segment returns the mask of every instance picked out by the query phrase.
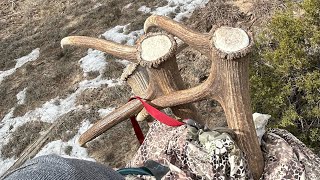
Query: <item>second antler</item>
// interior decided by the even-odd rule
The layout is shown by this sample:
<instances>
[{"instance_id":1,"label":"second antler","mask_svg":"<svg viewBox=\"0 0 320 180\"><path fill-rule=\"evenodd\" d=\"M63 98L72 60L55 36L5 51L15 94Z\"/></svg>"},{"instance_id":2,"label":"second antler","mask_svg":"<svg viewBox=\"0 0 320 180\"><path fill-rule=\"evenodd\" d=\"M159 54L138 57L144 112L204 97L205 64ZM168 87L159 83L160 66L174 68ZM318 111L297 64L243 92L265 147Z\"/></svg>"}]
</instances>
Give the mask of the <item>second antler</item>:
<instances>
[{"instance_id":1,"label":"second antler","mask_svg":"<svg viewBox=\"0 0 320 180\"><path fill-rule=\"evenodd\" d=\"M149 88L153 89L153 93L157 91L156 89L162 88L163 93L156 96L146 93L145 98L152 100L149 102L159 108L172 107L180 107L181 112L186 108L182 105L189 105L193 102L205 99L215 99L221 104L226 114L228 126L235 131L237 136L236 140L241 149L247 156L250 168L255 179L259 179L263 171L264 162L253 123L249 92L249 73L248 75L249 60L247 55L253 44L253 38L251 34L239 28L226 26L215 27L210 34L202 34L191 29L166 17L154 15L146 20L144 29L146 33L154 26L157 26L179 38L191 47L199 51L208 57L212 62L210 74L206 81L195 87L183 90L178 89L184 89L175 85L161 87L161 79L157 79L162 75L169 73L170 78L180 77L179 73L170 68L172 67L176 69L176 64L167 66L161 64L162 57L167 58L173 57L172 54L164 54L160 52L152 53L155 48L161 51L165 51L165 49L170 52L170 47L165 45L170 41L161 38L156 41L161 42L161 46L156 46L155 39L151 41L150 39L140 41L139 46L143 50L138 53L138 62L143 65L149 67L148 73L153 80L150 80L150 85L145 92L149 92ZM133 101L126 104L124 108L118 108L122 110L129 109L131 113L121 112L127 115L134 112L137 113L142 108L139 102ZM106 126L110 127L114 121L110 122L104 121L105 125L97 128L102 133ZM180 78L163 83L168 85L173 82L177 83L182 82ZM129 48L124 52L130 59L132 50ZM155 66L159 66L161 70L149 69ZM151 83L154 81L160 82L154 84L154 89ZM94 137L90 136L85 142ZM190 117L191 113L186 115ZM167 89L171 86L171 90ZM192 110L188 107L187 110ZM111 113L111 116L115 115Z\"/></svg>"},{"instance_id":2,"label":"second antler","mask_svg":"<svg viewBox=\"0 0 320 180\"><path fill-rule=\"evenodd\" d=\"M228 127L234 130L237 136L236 140L241 149L247 156L251 170L255 179L259 179L263 171L264 165L264 161L253 122L249 90L249 60L247 55L253 45L253 38L251 34L239 28L224 26L214 26L211 34L201 34L192 30L189 28L166 17L162 16L153 15L146 20L144 28L144 32L148 32L152 26L159 27L168 32L176 36L193 48L199 51L211 59L212 63L209 77L205 82L196 87L184 90L174 92L152 101L152 103L160 107L167 106L172 106L197 101L205 98L217 100L222 106L226 115Z\"/></svg>"}]
</instances>

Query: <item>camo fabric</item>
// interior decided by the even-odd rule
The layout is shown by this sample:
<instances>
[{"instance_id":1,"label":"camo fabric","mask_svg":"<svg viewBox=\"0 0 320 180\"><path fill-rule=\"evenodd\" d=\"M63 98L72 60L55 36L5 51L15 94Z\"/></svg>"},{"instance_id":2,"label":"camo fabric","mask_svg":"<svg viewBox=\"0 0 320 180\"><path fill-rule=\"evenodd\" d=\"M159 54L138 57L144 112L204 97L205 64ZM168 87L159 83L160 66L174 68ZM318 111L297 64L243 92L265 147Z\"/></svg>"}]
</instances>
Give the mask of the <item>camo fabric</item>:
<instances>
[{"instance_id":1,"label":"camo fabric","mask_svg":"<svg viewBox=\"0 0 320 180\"><path fill-rule=\"evenodd\" d=\"M265 164L264 173L262 179L302 179L313 180L320 179L320 158L309 149L299 140L297 138L287 131L282 129L271 129L264 135L263 140L262 148L264 152Z\"/></svg>"},{"instance_id":2,"label":"camo fabric","mask_svg":"<svg viewBox=\"0 0 320 180\"><path fill-rule=\"evenodd\" d=\"M252 176L248 169L246 160L243 154L234 142L229 134L225 133L220 133L216 131L208 131L206 132L201 129L187 125L176 127L170 127L157 122L155 122L151 127L142 146L139 149L137 153L127 166L130 167L142 167L149 158L161 164L167 166L171 170L161 179L243 179L252 179ZM141 179L147 179L146 177Z\"/></svg>"},{"instance_id":3,"label":"camo fabric","mask_svg":"<svg viewBox=\"0 0 320 180\"><path fill-rule=\"evenodd\" d=\"M252 179L252 175L248 167L244 153L238 147L228 133L213 131L206 131L187 125L176 127L169 127L156 121L151 127L147 135L145 140L132 160L128 163L127 167L139 167L144 166L146 161L151 159L170 169L165 175L158 179L229 179ZM260 180L287 179L308 179L312 180L320 177L320 159L302 143L290 133L285 130L277 129L273 129L264 134L262 144L262 148L265 159L265 166L263 175ZM125 179L155 179L154 177L146 176L129 176Z\"/></svg>"}]
</instances>

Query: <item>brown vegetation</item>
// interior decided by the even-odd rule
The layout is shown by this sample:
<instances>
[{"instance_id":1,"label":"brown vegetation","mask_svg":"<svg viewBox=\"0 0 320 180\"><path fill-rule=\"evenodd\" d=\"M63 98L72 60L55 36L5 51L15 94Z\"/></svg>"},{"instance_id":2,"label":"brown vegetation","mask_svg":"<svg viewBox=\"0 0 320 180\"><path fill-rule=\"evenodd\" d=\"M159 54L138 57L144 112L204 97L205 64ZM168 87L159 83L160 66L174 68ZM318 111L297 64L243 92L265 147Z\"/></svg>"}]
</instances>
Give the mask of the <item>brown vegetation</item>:
<instances>
[{"instance_id":1,"label":"brown vegetation","mask_svg":"<svg viewBox=\"0 0 320 180\"><path fill-rule=\"evenodd\" d=\"M43 131L49 127L49 123L47 123L40 121L31 121L17 128L12 134L12 135L7 144L4 145L1 150L1 156L4 158L19 157L19 156L27 146L31 144L39 137L40 137L40 132Z\"/></svg>"}]
</instances>

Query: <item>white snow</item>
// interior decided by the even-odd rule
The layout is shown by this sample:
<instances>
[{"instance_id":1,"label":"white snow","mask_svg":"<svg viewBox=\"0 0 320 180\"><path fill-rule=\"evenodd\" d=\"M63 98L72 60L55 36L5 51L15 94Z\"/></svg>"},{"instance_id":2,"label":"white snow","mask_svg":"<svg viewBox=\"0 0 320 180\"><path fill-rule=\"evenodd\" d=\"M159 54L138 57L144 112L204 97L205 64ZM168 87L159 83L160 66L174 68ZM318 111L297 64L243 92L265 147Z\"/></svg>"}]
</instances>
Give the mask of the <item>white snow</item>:
<instances>
[{"instance_id":1,"label":"white snow","mask_svg":"<svg viewBox=\"0 0 320 180\"><path fill-rule=\"evenodd\" d=\"M24 104L25 103L26 93L27 88L25 88L16 95L18 103L17 101L17 103L20 104Z\"/></svg>"},{"instance_id":2,"label":"white snow","mask_svg":"<svg viewBox=\"0 0 320 180\"><path fill-rule=\"evenodd\" d=\"M20 58L15 60L16 62L16 64L14 68L4 71L0 71L0 85L1 83L6 77L11 75L19 68L28 62L36 60L39 57L40 53L40 48L36 48L38 49L35 49L29 54Z\"/></svg>"},{"instance_id":3,"label":"white snow","mask_svg":"<svg viewBox=\"0 0 320 180\"><path fill-rule=\"evenodd\" d=\"M259 142L260 145L261 143L261 141L262 137L266 130L265 129L269 119L271 116L267 114L254 113L253 115L253 119L254 123L258 138Z\"/></svg>"},{"instance_id":4,"label":"white snow","mask_svg":"<svg viewBox=\"0 0 320 180\"><path fill-rule=\"evenodd\" d=\"M98 110L99 115L102 119L104 117L113 111L115 108L102 108Z\"/></svg>"},{"instance_id":5,"label":"white snow","mask_svg":"<svg viewBox=\"0 0 320 180\"><path fill-rule=\"evenodd\" d=\"M88 72L93 72L97 71L101 74L104 70L107 63L105 60L106 60L105 55L106 54L98 50L88 49L88 55L87 55L79 60L80 66L83 70L85 78L86 77Z\"/></svg>"},{"instance_id":6,"label":"white snow","mask_svg":"<svg viewBox=\"0 0 320 180\"><path fill-rule=\"evenodd\" d=\"M143 34L143 29L135 31L130 31L129 27L130 23L125 25L121 25L115 26L115 27L108 30L104 33L101 35L106 39L115 42L128 45L132 45L133 46L137 38Z\"/></svg>"},{"instance_id":7,"label":"white snow","mask_svg":"<svg viewBox=\"0 0 320 180\"><path fill-rule=\"evenodd\" d=\"M8 169L14 164L15 160L13 157L12 158L6 159L1 159L0 157L0 176Z\"/></svg>"},{"instance_id":8,"label":"white snow","mask_svg":"<svg viewBox=\"0 0 320 180\"><path fill-rule=\"evenodd\" d=\"M150 13L151 12L151 8L144 6L142 6L137 10L144 13Z\"/></svg>"},{"instance_id":9,"label":"white snow","mask_svg":"<svg viewBox=\"0 0 320 180\"><path fill-rule=\"evenodd\" d=\"M59 155L63 157L70 158L85 159L83 160L95 161L93 158L89 157L86 148L79 146L78 142L77 142L81 134L87 130L91 125L89 121L85 120L81 125L79 130L77 134L71 139L67 142L64 142L60 140L53 141L44 146L38 153L36 157L44 155L55 154ZM73 147L69 155L65 153L65 149L69 146Z\"/></svg>"},{"instance_id":10,"label":"white snow","mask_svg":"<svg viewBox=\"0 0 320 180\"><path fill-rule=\"evenodd\" d=\"M40 53L40 48L37 48L35 49L29 54L16 60L17 62L15 66L16 69L19 68L25 64L30 61L34 61L35 60L39 57Z\"/></svg>"},{"instance_id":11,"label":"white snow","mask_svg":"<svg viewBox=\"0 0 320 180\"><path fill-rule=\"evenodd\" d=\"M175 14L175 17L173 19L177 21L180 21L185 18L189 18L192 14L195 9L199 8L203 8L209 1L210 0L167 0L168 4L165 6L156 8L155 10L151 12L151 8L144 6L142 6L137 10L146 13L150 13L160 15L167 16L173 13Z\"/></svg>"}]
</instances>

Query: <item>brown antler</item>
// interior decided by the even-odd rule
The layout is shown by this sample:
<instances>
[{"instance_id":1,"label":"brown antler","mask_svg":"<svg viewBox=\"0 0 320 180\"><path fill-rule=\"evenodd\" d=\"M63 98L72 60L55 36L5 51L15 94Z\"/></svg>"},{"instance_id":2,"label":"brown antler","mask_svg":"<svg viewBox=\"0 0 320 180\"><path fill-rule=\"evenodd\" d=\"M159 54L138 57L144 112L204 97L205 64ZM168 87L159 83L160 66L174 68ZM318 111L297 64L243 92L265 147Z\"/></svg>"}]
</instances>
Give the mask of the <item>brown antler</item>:
<instances>
[{"instance_id":1,"label":"brown antler","mask_svg":"<svg viewBox=\"0 0 320 180\"><path fill-rule=\"evenodd\" d=\"M187 44L192 47L199 50L201 53L205 54L210 53L209 47L208 45L210 42L210 36L206 34L202 34L195 31L191 29L184 25L172 20L167 17L163 16L153 15L149 17L148 17L146 21L145 20L144 29L145 33L147 33L150 31L151 27L156 27L154 26L160 27L164 30L178 37L182 40Z\"/></svg>"},{"instance_id":2,"label":"brown antler","mask_svg":"<svg viewBox=\"0 0 320 180\"><path fill-rule=\"evenodd\" d=\"M162 33L150 33L141 37L138 42L139 51L138 58L140 65L146 67L149 77L150 85L154 91L154 98L160 97L164 95L181 89L185 89L185 87L178 69L176 58L177 45L173 37ZM195 112L195 107L188 103L185 103L171 108L175 115L181 118L192 118L201 121L201 118Z\"/></svg>"},{"instance_id":3,"label":"brown antler","mask_svg":"<svg viewBox=\"0 0 320 180\"><path fill-rule=\"evenodd\" d=\"M129 46L120 44L105 40L97 38L88 37L84 36L70 36L63 38L61 41L61 46L63 47L66 45L74 45L82 47L97 49L115 56L124 59L129 60L133 62L137 62L136 53L136 48L133 46Z\"/></svg>"},{"instance_id":4,"label":"brown antler","mask_svg":"<svg viewBox=\"0 0 320 180\"><path fill-rule=\"evenodd\" d=\"M76 36L64 38L61 43L64 45L69 44L95 48L112 54L118 57L133 59L133 52L136 52L135 57L137 57L140 65L130 65L125 71L123 75L123 79L126 79L128 83L132 88L136 94L141 96L150 100L157 98L161 96L184 88L183 82L179 72L175 57L177 46L174 38L166 34L160 33L148 34L141 37L135 48L99 39L87 37L78 37ZM91 140L120 122L141 111L138 116L138 120L142 120L146 118L146 112L141 110L142 108L141 104L134 100L133 100L109 114L103 119L99 121L80 136L79 143L82 145ZM196 114L195 108L191 105L187 104L172 107L172 110L175 115L182 118L187 118L201 119ZM111 46L113 49L104 46Z\"/></svg>"},{"instance_id":5,"label":"brown antler","mask_svg":"<svg viewBox=\"0 0 320 180\"><path fill-rule=\"evenodd\" d=\"M202 35L166 17L153 15L146 20L144 28L147 33L151 26L159 27L176 36L194 48L205 54L212 62L211 72L209 78L202 84L196 87L186 90L176 91L150 102L160 107L171 106L193 102L205 98L211 98L220 102L225 112L229 128L233 129L237 135L237 141L239 146L247 155L250 167L253 173L255 179L259 179L263 171L264 163L253 122L250 102L249 89L249 79L248 74L249 60L247 55L253 43L252 35L239 28L223 26L215 28L212 35Z\"/></svg>"}]
</instances>

